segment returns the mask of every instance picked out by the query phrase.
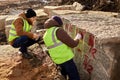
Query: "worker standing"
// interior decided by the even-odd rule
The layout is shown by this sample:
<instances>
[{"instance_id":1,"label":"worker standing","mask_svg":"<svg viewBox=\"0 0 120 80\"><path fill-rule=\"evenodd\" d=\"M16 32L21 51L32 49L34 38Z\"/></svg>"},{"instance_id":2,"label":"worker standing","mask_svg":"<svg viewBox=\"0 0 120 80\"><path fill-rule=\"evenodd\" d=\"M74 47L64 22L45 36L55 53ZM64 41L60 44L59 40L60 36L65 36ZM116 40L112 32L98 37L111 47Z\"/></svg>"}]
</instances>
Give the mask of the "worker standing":
<instances>
[{"instance_id":1,"label":"worker standing","mask_svg":"<svg viewBox=\"0 0 120 80\"><path fill-rule=\"evenodd\" d=\"M28 47L32 45L38 41L40 40L40 36L36 34L31 32L32 26L33 28L34 21L36 21L36 12L32 9L31 8L27 10L27 11L20 14L19 15L17 19L16 19L12 22L12 26L9 32L9 36L8 41L12 47L13 46L14 48L18 48L20 47L19 51L21 52L23 58L30 59L33 57L28 53L27 48Z\"/></svg>"},{"instance_id":2,"label":"worker standing","mask_svg":"<svg viewBox=\"0 0 120 80\"><path fill-rule=\"evenodd\" d=\"M47 48L48 48L48 52L50 56L54 63L56 63L59 67L60 65L61 71L61 73L66 79L68 75L69 79L70 80L80 80L79 74L77 70L77 68L73 60L74 55L71 48L73 48L77 46L79 42L80 38L81 40L81 35L79 34L78 33L74 40L65 32L62 28L63 23L60 17L58 16L54 16L50 18L49 18L44 24L45 29L47 29L43 37L44 42Z\"/></svg>"}]
</instances>

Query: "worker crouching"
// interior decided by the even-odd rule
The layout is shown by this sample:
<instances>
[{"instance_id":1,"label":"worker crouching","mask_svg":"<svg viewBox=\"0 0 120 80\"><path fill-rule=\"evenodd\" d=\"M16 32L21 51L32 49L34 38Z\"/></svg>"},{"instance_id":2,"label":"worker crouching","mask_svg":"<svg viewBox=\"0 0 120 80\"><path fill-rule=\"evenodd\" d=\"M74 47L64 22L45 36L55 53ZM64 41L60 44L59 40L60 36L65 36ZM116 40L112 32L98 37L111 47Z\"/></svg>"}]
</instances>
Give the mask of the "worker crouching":
<instances>
[{"instance_id":1,"label":"worker crouching","mask_svg":"<svg viewBox=\"0 0 120 80\"><path fill-rule=\"evenodd\" d=\"M27 10L26 13L24 12L19 15L17 19L16 19L12 22L12 26L9 32L9 36L8 41L12 47L13 46L15 48L21 48L19 49L21 53L23 58L30 59L33 57L28 53L27 48L40 40L40 36L36 34L31 32L31 30L33 26L34 21L36 21L36 12L32 9L31 8Z\"/></svg>"}]
</instances>

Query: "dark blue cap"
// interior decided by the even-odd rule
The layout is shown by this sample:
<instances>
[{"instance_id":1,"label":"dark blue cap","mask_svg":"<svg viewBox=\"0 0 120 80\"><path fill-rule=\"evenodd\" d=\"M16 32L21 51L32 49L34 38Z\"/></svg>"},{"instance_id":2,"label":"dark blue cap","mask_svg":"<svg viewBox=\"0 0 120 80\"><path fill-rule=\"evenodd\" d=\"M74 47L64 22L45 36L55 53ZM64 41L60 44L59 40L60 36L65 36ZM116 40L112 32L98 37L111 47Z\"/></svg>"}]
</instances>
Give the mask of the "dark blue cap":
<instances>
[{"instance_id":1,"label":"dark blue cap","mask_svg":"<svg viewBox=\"0 0 120 80\"><path fill-rule=\"evenodd\" d=\"M29 8L26 13L26 17L29 18L36 16L36 13L33 9Z\"/></svg>"},{"instance_id":2,"label":"dark blue cap","mask_svg":"<svg viewBox=\"0 0 120 80\"><path fill-rule=\"evenodd\" d=\"M62 19L58 16L54 16L52 17L61 27L63 24Z\"/></svg>"}]
</instances>

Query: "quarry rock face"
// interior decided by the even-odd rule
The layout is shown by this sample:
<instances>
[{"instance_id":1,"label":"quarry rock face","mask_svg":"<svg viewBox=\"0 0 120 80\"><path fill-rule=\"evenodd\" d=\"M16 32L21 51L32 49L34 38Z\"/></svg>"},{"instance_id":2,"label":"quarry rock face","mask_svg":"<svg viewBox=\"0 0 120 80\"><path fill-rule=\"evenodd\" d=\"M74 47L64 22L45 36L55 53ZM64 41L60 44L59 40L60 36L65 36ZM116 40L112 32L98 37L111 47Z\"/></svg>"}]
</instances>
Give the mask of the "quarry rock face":
<instances>
[{"instance_id":1,"label":"quarry rock face","mask_svg":"<svg viewBox=\"0 0 120 80\"><path fill-rule=\"evenodd\" d=\"M74 59L78 68L80 75L82 80L90 80L88 79L95 80L119 80L118 76L119 76L120 69L118 69L119 65L120 62L118 58L120 58L119 54L120 52L119 53L120 46L119 48L120 40L120 35L119 37L120 31L120 26L119 28L120 22L119 24L120 19L113 16L118 15L117 13L106 12L88 11L84 11L79 14L74 14L64 13L64 9L63 12L58 10L53 10L51 15L58 15L62 17L63 18L64 26L65 27L63 27L72 38L74 38L77 33L79 33L83 35L83 39L81 40L80 41L79 46L74 49L73 50L75 54L75 58Z\"/></svg>"},{"instance_id":2,"label":"quarry rock face","mask_svg":"<svg viewBox=\"0 0 120 80\"><path fill-rule=\"evenodd\" d=\"M81 40L78 47L74 49L75 55L76 55L74 59L75 60L81 76L81 78L86 79L86 76L92 80L119 80L118 76L120 76L116 73L120 72L118 68L116 67L120 66L119 63L120 62L118 58L119 57L120 59L119 52L120 46L119 48L120 39L120 35L119 37L120 32L119 23L119 19L115 19L117 18L102 15L98 15L88 14L89 15L83 14L78 14L74 15L74 14L72 15L65 15L64 18L65 25L64 27L67 32L74 38L76 33L78 33L78 32L83 34L83 40ZM115 58L116 56L117 54L117 58ZM67 22L66 20L67 18Z\"/></svg>"}]
</instances>

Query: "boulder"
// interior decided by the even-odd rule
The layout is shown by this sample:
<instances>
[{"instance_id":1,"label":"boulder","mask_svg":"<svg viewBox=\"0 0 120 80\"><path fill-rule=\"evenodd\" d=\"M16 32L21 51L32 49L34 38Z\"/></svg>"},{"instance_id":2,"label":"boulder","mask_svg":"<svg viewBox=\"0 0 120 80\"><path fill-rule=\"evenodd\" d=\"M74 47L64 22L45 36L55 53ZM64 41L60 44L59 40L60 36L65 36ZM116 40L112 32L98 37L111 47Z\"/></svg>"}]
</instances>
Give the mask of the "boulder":
<instances>
[{"instance_id":1,"label":"boulder","mask_svg":"<svg viewBox=\"0 0 120 80\"><path fill-rule=\"evenodd\" d=\"M45 13L43 9L39 9L34 11L38 14L37 15L38 18L42 16L46 16L47 18L48 14Z\"/></svg>"},{"instance_id":2,"label":"boulder","mask_svg":"<svg viewBox=\"0 0 120 80\"><path fill-rule=\"evenodd\" d=\"M12 25L6 25L5 28L6 39L8 39L9 33L9 31Z\"/></svg>"},{"instance_id":3,"label":"boulder","mask_svg":"<svg viewBox=\"0 0 120 80\"><path fill-rule=\"evenodd\" d=\"M4 30L5 28L5 22L6 16L0 16L0 24L1 22L0 26L0 30Z\"/></svg>"},{"instance_id":4,"label":"boulder","mask_svg":"<svg viewBox=\"0 0 120 80\"><path fill-rule=\"evenodd\" d=\"M120 13L117 13L119 14L115 16L116 18L120 18Z\"/></svg>"},{"instance_id":5,"label":"boulder","mask_svg":"<svg viewBox=\"0 0 120 80\"><path fill-rule=\"evenodd\" d=\"M11 25L13 21L14 20L19 16L17 15L7 15L6 22L5 20L5 25Z\"/></svg>"},{"instance_id":6,"label":"boulder","mask_svg":"<svg viewBox=\"0 0 120 80\"><path fill-rule=\"evenodd\" d=\"M45 13L43 9L38 9L37 11L36 9L37 17L37 21L40 21L38 22L43 24L46 19L48 19L48 14Z\"/></svg>"},{"instance_id":7,"label":"boulder","mask_svg":"<svg viewBox=\"0 0 120 80\"><path fill-rule=\"evenodd\" d=\"M78 68L80 75L82 80L119 80L119 77L120 75L118 74L120 71L118 67L120 66L119 64L120 62L119 58L120 58L119 52L120 46L119 48L120 40L120 26L119 28L120 23L120 19L112 16L117 15L117 13L101 12L92 12L94 11L81 12L81 14L66 14L60 15L56 12L55 12L57 16L57 13L63 19L64 25L63 27L68 34L73 38L75 37L77 33L80 33L83 37L82 41L81 39L78 46L74 49L73 50L75 54L75 58L74 59Z\"/></svg>"},{"instance_id":8,"label":"boulder","mask_svg":"<svg viewBox=\"0 0 120 80\"><path fill-rule=\"evenodd\" d=\"M109 12L97 11L87 11L88 14L96 14L94 15L98 14L96 15L101 15L105 16L114 17L118 16L118 13L113 12ZM84 12L86 12L85 10Z\"/></svg>"},{"instance_id":9,"label":"boulder","mask_svg":"<svg viewBox=\"0 0 120 80\"><path fill-rule=\"evenodd\" d=\"M44 12L45 12L49 15L51 14L49 13L53 10L71 10L72 9L72 5L66 5L62 6L45 6L44 8Z\"/></svg>"},{"instance_id":10,"label":"boulder","mask_svg":"<svg viewBox=\"0 0 120 80\"><path fill-rule=\"evenodd\" d=\"M6 40L5 31L5 24L6 16L2 15L4 16L0 16L0 45L3 44L1 45L6 44Z\"/></svg>"},{"instance_id":11,"label":"boulder","mask_svg":"<svg viewBox=\"0 0 120 80\"><path fill-rule=\"evenodd\" d=\"M61 15L74 14L79 14L80 12L81 11L69 10L52 10L49 16L60 15Z\"/></svg>"},{"instance_id":12,"label":"boulder","mask_svg":"<svg viewBox=\"0 0 120 80\"><path fill-rule=\"evenodd\" d=\"M76 10L81 11L82 10L84 6L83 6L79 3L78 2L74 2L73 5L73 10Z\"/></svg>"},{"instance_id":13,"label":"boulder","mask_svg":"<svg viewBox=\"0 0 120 80\"><path fill-rule=\"evenodd\" d=\"M56 6L57 6L63 1L61 0L50 0L49 5Z\"/></svg>"},{"instance_id":14,"label":"boulder","mask_svg":"<svg viewBox=\"0 0 120 80\"><path fill-rule=\"evenodd\" d=\"M36 10L37 15L37 19L35 23L34 28L32 31L35 32L37 28L38 29L43 29L44 27L43 26L44 22L48 19L48 14L45 13L43 9L40 9Z\"/></svg>"}]
</instances>

